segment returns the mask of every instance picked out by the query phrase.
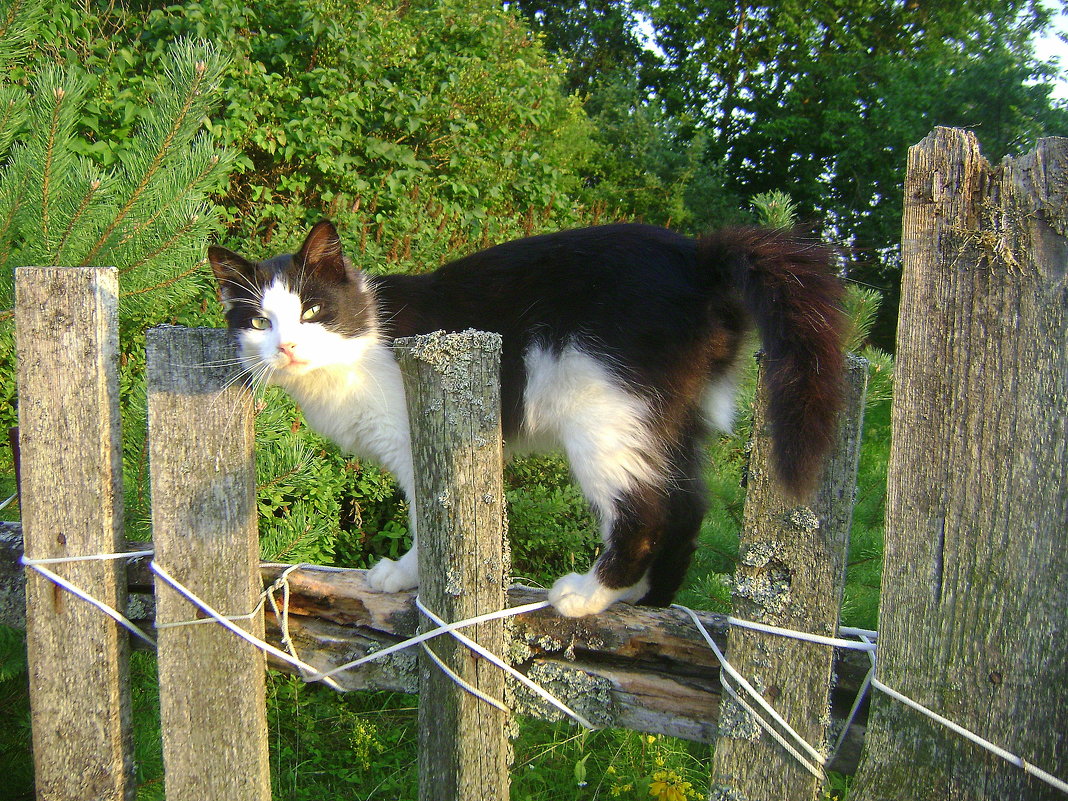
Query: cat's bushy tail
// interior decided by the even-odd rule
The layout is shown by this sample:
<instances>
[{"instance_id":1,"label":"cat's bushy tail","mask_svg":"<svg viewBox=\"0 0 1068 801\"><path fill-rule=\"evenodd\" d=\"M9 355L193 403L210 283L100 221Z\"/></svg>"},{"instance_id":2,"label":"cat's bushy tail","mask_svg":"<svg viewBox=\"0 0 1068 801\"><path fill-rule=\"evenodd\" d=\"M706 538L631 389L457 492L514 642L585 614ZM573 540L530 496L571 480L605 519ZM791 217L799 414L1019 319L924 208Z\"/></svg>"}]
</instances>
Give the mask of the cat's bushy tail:
<instances>
[{"instance_id":1,"label":"cat's bushy tail","mask_svg":"<svg viewBox=\"0 0 1068 801\"><path fill-rule=\"evenodd\" d=\"M723 277L736 292L760 333L764 352L764 379L768 397L768 412L773 442L773 462L786 489L799 498L810 493L818 479L823 461L835 439L838 413L842 402L844 371L843 335L846 320L841 308L842 284L835 278L831 250L788 231L735 226L711 233L698 241L699 252L704 268Z\"/></svg>"}]
</instances>

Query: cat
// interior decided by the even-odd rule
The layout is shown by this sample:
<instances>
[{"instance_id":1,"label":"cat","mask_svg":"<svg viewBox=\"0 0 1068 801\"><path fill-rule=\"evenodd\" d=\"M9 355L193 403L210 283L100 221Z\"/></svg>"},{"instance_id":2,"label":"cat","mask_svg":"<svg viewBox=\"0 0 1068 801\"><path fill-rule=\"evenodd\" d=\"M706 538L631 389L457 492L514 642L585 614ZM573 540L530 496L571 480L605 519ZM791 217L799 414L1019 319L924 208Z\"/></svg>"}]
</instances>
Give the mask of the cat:
<instances>
[{"instance_id":1,"label":"cat","mask_svg":"<svg viewBox=\"0 0 1068 801\"><path fill-rule=\"evenodd\" d=\"M501 379L502 426L509 454L538 448L562 450L600 525L604 548L589 572L559 577L549 592L550 603L565 616L597 614L618 600L661 606L670 604L687 571L706 504L702 477L703 445L710 431L731 429L739 362L748 330L755 325L763 342L774 463L785 490L800 502L812 492L835 432L842 395L844 317L830 250L790 232L749 227L725 228L695 240L656 226L628 223L597 226L525 238L486 249L425 274L371 276L346 259L336 227L326 219L313 227L298 252L255 263L216 245L209 248L209 258L244 365L256 379L282 387L299 403L310 426L350 453L371 458L392 472L412 506L413 548L398 560L382 559L366 575L371 588L389 593L418 586L412 461L402 376L390 348L393 338L437 331L487 330L502 334Z\"/></svg>"}]
</instances>

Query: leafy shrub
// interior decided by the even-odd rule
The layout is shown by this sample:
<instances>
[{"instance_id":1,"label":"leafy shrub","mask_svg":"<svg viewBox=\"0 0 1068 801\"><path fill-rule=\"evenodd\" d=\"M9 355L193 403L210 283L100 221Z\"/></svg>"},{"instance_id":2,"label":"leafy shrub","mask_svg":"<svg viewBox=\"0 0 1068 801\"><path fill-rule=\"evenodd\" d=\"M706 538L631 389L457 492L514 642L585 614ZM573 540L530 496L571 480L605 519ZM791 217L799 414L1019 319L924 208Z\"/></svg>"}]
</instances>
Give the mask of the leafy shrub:
<instances>
[{"instance_id":1,"label":"leafy shrub","mask_svg":"<svg viewBox=\"0 0 1068 801\"><path fill-rule=\"evenodd\" d=\"M252 6L231 0L206 4L191 2L150 11L142 36L150 49L176 36L190 34L233 44L226 108L212 120L214 133L241 152L225 198L234 242L290 247L315 219L331 215L353 238L361 263L387 270L424 270L476 242L500 241L528 227L575 220L568 197L576 186L574 166L586 157L589 125L577 101L561 93L559 72L524 26L521 16L489 0L446 0L442 2L313 2L298 0Z\"/></svg>"},{"instance_id":2,"label":"leafy shrub","mask_svg":"<svg viewBox=\"0 0 1068 801\"><path fill-rule=\"evenodd\" d=\"M562 457L549 455L517 459L506 467L505 478L513 574L525 582L548 586L562 574L574 571L585 571L589 566L600 544L597 526L586 500L571 478L566 461Z\"/></svg>"}]
</instances>

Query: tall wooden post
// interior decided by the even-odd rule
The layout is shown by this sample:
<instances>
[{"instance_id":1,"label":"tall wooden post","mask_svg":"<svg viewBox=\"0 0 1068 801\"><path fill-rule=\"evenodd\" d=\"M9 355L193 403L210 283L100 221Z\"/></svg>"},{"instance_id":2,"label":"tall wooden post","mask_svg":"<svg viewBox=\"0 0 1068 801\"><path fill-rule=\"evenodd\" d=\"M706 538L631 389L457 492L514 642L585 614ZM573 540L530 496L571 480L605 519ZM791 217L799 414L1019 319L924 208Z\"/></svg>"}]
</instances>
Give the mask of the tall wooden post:
<instances>
[{"instance_id":1,"label":"tall wooden post","mask_svg":"<svg viewBox=\"0 0 1068 801\"><path fill-rule=\"evenodd\" d=\"M941 127L909 151L905 188L902 291L898 332L877 679L1048 772L1068 778L1068 636L1068 452L1068 139L1045 139L1030 153L992 168L982 157L974 134ZM1062 799L1064 795L898 702L876 692L864 756L851 797L863 801L899 799L906 788L911 799L1027 800Z\"/></svg>"},{"instance_id":2,"label":"tall wooden post","mask_svg":"<svg viewBox=\"0 0 1068 801\"><path fill-rule=\"evenodd\" d=\"M26 556L32 560L117 553L124 548L118 382L118 282L115 268L26 267L16 270L16 313L21 461L21 506ZM26 570L27 629L36 789L40 801L121 801L135 797L130 720L127 633L101 611L76 598L33 570ZM126 599L125 566L121 561L89 561L46 566L111 607L122 610Z\"/></svg>"},{"instance_id":3,"label":"tall wooden post","mask_svg":"<svg viewBox=\"0 0 1068 801\"><path fill-rule=\"evenodd\" d=\"M762 379L758 384L739 563L734 580L734 615L743 619L824 636L836 636L844 580L861 437L868 362L852 356L847 360L845 405L840 418L837 445L826 463L821 483L808 506L788 501L774 477L770 462L771 440L766 419L766 400ZM804 740L823 753L830 719L829 705L834 655L832 647L736 627L728 633L726 658L764 697ZM810 801L818 797L822 782L766 733L749 714L727 695L721 700L719 730L713 760L711 799L774 799L778 801ZM739 689L739 695L753 705L751 699Z\"/></svg>"},{"instance_id":4,"label":"tall wooden post","mask_svg":"<svg viewBox=\"0 0 1068 801\"><path fill-rule=\"evenodd\" d=\"M449 622L505 608L509 563L505 543L499 382L500 336L488 333L467 332L453 335L434 334L400 340L394 346L405 377L415 465L419 542L420 598L428 609ZM423 654L421 665L419 719L420 801L506 801L509 796L509 744L506 731L509 715L461 689ZM446 635L429 643L435 654L459 676L489 697L504 700L504 672ZM467 628L464 633L495 654L505 654L506 636L502 620ZM423 630L434 626L424 619Z\"/></svg>"},{"instance_id":5,"label":"tall wooden post","mask_svg":"<svg viewBox=\"0 0 1068 801\"><path fill-rule=\"evenodd\" d=\"M227 331L165 327L148 331L148 385L150 464L155 562L224 617L247 615L257 606L260 587L255 493L254 434L251 396L235 373L234 350ZM156 586L159 675L165 780L168 801L267 801L271 798L265 708L264 653L214 622L168 628L166 624L195 620L205 616L158 576ZM262 639L262 613L251 619L236 623Z\"/></svg>"}]
</instances>

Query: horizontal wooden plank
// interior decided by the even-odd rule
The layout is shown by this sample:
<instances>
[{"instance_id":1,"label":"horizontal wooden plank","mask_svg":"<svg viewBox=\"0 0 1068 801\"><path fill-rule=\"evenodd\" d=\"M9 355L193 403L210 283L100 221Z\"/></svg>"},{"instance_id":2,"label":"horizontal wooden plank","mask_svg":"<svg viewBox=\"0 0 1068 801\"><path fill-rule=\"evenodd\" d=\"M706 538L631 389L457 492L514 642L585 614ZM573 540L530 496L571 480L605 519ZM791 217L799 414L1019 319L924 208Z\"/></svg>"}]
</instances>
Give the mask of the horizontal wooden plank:
<instances>
[{"instance_id":1,"label":"horizontal wooden plank","mask_svg":"<svg viewBox=\"0 0 1068 801\"><path fill-rule=\"evenodd\" d=\"M564 619L549 608L511 618L509 655L516 667L597 723L710 743L715 734L720 687L718 661L686 614L680 610L616 605L597 616ZM325 671L414 635L418 624L413 592L383 594L367 590L361 569L300 569L290 574L289 633L300 659ZM345 690L417 691L416 653L409 649L334 677ZM853 652L838 655L833 717L840 719L848 709L867 669L867 656ZM9 597L22 579L18 559L22 547L16 524L1 524L0 529L0 598ZM544 717L560 716L512 685L518 712ZM511 607L544 600L546 591L514 584L507 595ZM151 628L151 595L131 594L130 614L146 627ZM697 613L719 646L725 645L727 624L723 615ZM148 587L146 560L132 560L127 572L132 592ZM266 615L266 641L282 648L279 622L268 607ZM266 586L275 582L288 565L263 563L260 572ZM6 610L18 604L0 604L0 624L20 625ZM293 672L292 668L274 659L268 659L273 668ZM151 544L131 543L128 550L138 550Z\"/></svg>"}]
</instances>

